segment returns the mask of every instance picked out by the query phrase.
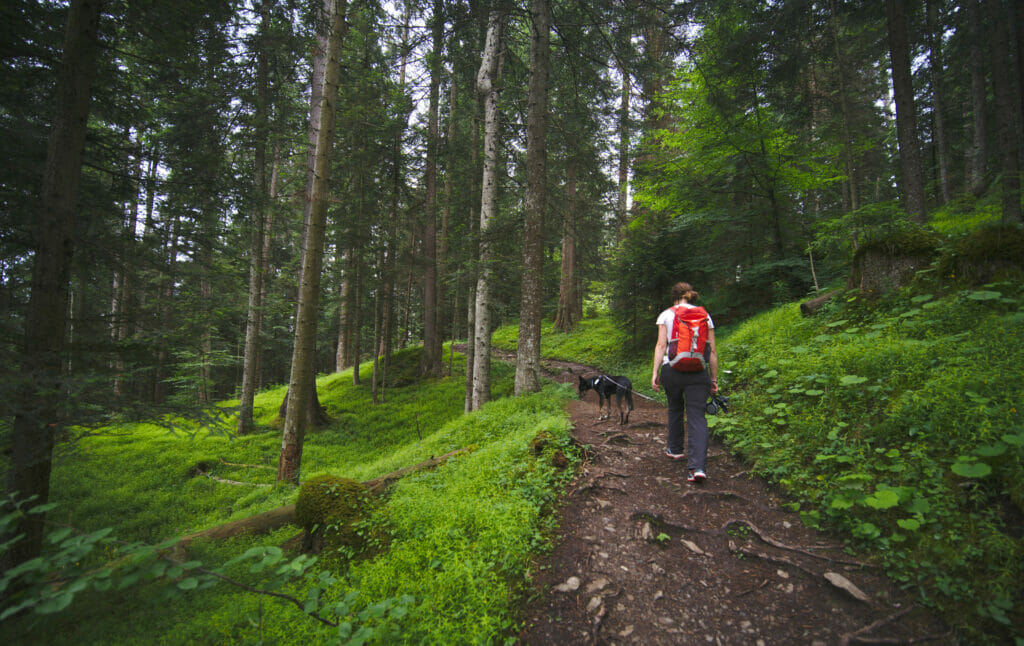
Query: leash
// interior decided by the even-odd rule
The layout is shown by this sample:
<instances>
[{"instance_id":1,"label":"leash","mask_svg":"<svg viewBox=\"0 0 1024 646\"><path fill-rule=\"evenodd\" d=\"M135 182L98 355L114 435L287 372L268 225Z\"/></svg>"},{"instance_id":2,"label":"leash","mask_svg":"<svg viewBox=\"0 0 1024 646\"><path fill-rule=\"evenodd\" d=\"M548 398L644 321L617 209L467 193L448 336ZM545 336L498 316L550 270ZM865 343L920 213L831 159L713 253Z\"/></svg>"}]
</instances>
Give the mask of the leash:
<instances>
[{"instance_id":1,"label":"leash","mask_svg":"<svg viewBox=\"0 0 1024 646\"><path fill-rule=\"evenodd\" d=\"M602 378L606 379L611 382L618 387L629 391L638 396L653 402L660 403L660 401L637 391L632 388L627 388L610 377L606 375L602 375Z\"/></svg>"},{"instance_id":2,"label":"leash","mask_svg":"<svg viewBox=\"0 0 1024 646\"><path fill-rule=\"evenodd\" d=\"M624 389L628 390L634 394L638 396L653 402L660 403L660 401L637 391L632 388L627 388L621 384L617 382L609 376L605 375L601 375L602 378L606 379L611 382L618 387ZM727 370L725 373L730 373L732 372Z\"/></svg>"}]
</instances>

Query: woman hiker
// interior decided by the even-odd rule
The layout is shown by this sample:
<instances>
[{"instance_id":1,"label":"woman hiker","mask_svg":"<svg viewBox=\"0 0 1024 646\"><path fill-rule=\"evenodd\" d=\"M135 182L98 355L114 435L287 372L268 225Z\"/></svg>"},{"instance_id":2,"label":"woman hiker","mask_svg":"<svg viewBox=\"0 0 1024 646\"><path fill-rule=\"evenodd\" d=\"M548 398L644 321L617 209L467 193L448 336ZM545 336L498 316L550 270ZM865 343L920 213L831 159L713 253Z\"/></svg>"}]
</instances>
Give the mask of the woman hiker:
<instances>
[{"instance_id":1,"label":"woman hiker","mask_svg":"<svg viewBox=\"0 0 1024 646\"><path fill-rule=\"evenodd\" d=\"M688 482L699 483L706 479L706 460L708 440L708 427L705 415L705 405L711 393L717 392L718 361L712 319L707 315L707 340L703 360L704 367L692 372L681 372L669 364L668 348L677 312L699 308L694 303L700 296L687 282L680 282L673 286L671 293L673 306L663 311L657 319L658 339L654 352L651 383L655 391L664 386L668 402L668 438L665 454L673 459L687 458ZM685 455L683 451L683 436L684 410L685 414L687 444Z\"/></svg>"}]
</instances>

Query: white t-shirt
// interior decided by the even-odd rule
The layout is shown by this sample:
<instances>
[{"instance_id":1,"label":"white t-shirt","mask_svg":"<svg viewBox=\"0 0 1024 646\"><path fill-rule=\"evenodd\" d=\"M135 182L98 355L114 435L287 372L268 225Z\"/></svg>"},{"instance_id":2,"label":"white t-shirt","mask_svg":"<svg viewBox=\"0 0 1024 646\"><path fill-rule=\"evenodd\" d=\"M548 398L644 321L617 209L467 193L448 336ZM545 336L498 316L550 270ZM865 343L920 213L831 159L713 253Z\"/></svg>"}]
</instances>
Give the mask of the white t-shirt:
<instances>
[{"instance_id":1,"label":"white t-shirt","mask_svg":"<svg viewBox=\"0 0 1024 646\"><path fill-rule=\"evenodd\" d=\"M658 316L656 324L664 326L666 331L666 339L670 338L672 330L671 328L674 320L674 313L672 308L668 308ZM708 318L708 325L711 330L715 327L712 319L709 313ZM680 303L681 306L686 307L693 308L698 306L688 303ZM667 351L663 359L663 364L667 364L669 360Z\"/></svg>"}]
</instances>

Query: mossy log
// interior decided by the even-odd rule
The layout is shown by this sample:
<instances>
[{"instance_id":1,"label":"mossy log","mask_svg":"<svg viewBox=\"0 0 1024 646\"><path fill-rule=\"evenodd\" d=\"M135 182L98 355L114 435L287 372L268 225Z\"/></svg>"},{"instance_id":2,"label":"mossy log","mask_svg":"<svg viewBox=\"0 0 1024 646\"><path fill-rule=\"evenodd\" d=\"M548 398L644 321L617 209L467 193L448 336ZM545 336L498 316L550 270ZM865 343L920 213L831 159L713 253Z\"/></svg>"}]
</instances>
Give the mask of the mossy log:
<instances>
[{"instance_id":1,"label":"mossy log","mask_svg":"<svg viewBox=\"0 0 1024 646\"><path fill-rule=\"evenodd\" d=\"M252 516L240 519L211 528L190 534L182 538L175 548L176 551L185 552L192 541L197 539L220 540L248 533L255 534L265 534L287 525L296 523L295 504L289 504ZM404 476L414 472L435 467L460 454L471 451L471 447L466 447L435 457L414 465L406 467L362 483L373 495L381 495L385 490Z\"/></svg>"}]
</instances>

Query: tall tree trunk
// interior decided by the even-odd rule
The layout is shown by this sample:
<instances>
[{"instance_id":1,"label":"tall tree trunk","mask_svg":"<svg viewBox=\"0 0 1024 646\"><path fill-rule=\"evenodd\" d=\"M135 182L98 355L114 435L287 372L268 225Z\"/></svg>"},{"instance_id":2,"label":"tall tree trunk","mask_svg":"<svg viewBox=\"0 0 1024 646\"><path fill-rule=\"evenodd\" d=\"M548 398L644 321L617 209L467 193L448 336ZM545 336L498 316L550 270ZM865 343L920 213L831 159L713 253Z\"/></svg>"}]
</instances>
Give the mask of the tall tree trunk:
<instances>
[{"instance_id":1,"label":"tall tree trunk","mask_svg":"<svg viewBox=\"0 0 1024 646\"><path fill-rule=\"evenodd\" d=\"M382 302L385 296L379 287L375 292L374 301L374 329L373 348L375 349L372 361L371 390L371 402L376 405L380 403L380 397L379 393L382 380L380 362L381 352L377 350L383 344L381 343L383 323L382 318ZM378 267L384 264L381 256L383 252L378 252Z\"/></svg>"},{"instance_id":2,"label":"tall tree trunk","mask_svg":"<svg viewBox=\"0 0 1024 646\"><path fill-rule=\"evenodd\" d=\"M927 215L921 157L916 130L916 112L911 73L910 46L906 26L906 13L905 0L886 0L888 34L896 113L897 136L899 149L904 210L920 223L927 221Z\"/></svg>"},{"instance_id":3,"label":"tall tree trunk","mask_svg":"<svg viewBox=\"0 0 1024 646\"><path fill-rule=\"evenodd\" d=\"M422 375L437 376L441 374L441 338L438 313L437 234L437 166L439 91L441 76L441 59L443 51L443 31L444 25L443 4L441 0L434 0L432 23L433 50L429 58L430 76L425 171L425 213L423 247L423 352L421 356L420 371Z\"/></svg>"},{"instance_id":4,"label":"tall tree trunk","mask_svg":"<svg viewBox=\"0 0 1024 646\"><path fill-rule=\"evenodd\" d=\"M477 89L484 101L484 146L480 214L480 246L475 309L475 337L473 378L472 409L477 410L490 399L490 357L491 331L490 294L493 271L491 267L492 253L489 238L489 229L497 211L497 184L498 142L500 130L500 118L498 102L498 78L500 70L499 64L504 16L500 11L490 11L486 39L481 64L477 78Z\"/></svg>"},{"instance_id":5,"label":"tall tree trunk","mask_svg":"<svg viewBox=\"0 0 1024 646\"><path fill-rule=\"evenodd\" d=\"M619 64L619 71L622 81L618 122L618 190L616 211L617 225L616 237L620 240L624 237L626 227L629 222L628 212L630 136L630 102L632 89L630 72L625 64ZM563 239L563 254L564 252L564 237Z\"/></svg>"},{"instance_id":6,"label":"tall tree trunk","mask_svg":"<svg viewBox=\"0 0 1024 646\"><path fill-rule=\"evenodd\" d=\"M277 480L297 483L299 479L303 443L308 417L311 392L315 393L314 366L321 269L326 222L327 201L336 104L338 92L340 65L340 50L346 27L345 15L346 0L325 0L323 8L324 24L328 26L323 79L316 109L311 104L311 120L314 113L320 118L316 122L316 143L312 166L312 179L306 195L308 222L304 238L294 344L287 400L287 412L284 424Z\"/></svg>"},{"instance_id":7,"label":"tall tree trunk","mask_svg":"<svg viewBox=\"0 0 1024 646\"><path fill-rule=\"evenodd\" d=\"M72 0L69 7L61 60L57 69L56 106L50 134L41 189L37 246L32 266L31 288L25 324L24 346L19 363L20 383L16 392L16 409L11 436L7 491L23 500L33 496L32 506L48 503L55 436L68 421L55 393L63 393L62 362L68 318L68 287L75 244L75 222L80 190L82 160L96 63L99 18L102 4L99 0ZM35 557L41 552L46 514L23 514L12 530L12 536L22 535L21 539L6 549L0 564L5 570Z\"/></svg>"},{"instance_id":8,"label":"tall tree trunk","mask_svg":"<svg viewBox=\"0 0 1024 646\"><path fill-rule=\"evenodd\" d=\"M163 403L167 395L167 385L165 381L166 369L169 359L169 341L172 307L176 274L180 220L176 212L170 223L166 241L164 245L165 253L165 269L161 287L160 321L161 331L158 348L156 374L154 386L154 403Z\"/></svg>"},{"instance_id":9,"label":"tall tree trunk","mask_svg":"<svg viewBox=\"0 0 1024 646\"><path fill-rule=\"evenodd\" d=\"M546 207L546 121L547 117L550 14L549 0L531 0L530 7L531 18L530 69L528 97L525 206L525 217L523 239L523 269L519 327L514 391L517 395L540 391L540 349L543 296L543 224Z\"/></svg>"},{"instance_id":10,"label":"tall tree trunk","mask_svg":"<svg viewBox=\"0 0 1024 646\"><path fill-rule=\"evenodd\" d=\"M979 0L965 0L966 13L968 26L969 56L969 63L971 78L971 129L972 141L967 155L966 188L977 197L983 195L986 189L987 138L986 105L987 98L984 44L987 39L987 32L982 27Z\"/></svg>"},{"instance_id":11,"label":"tall tree trunk","mask_svg":"<svg viewBox=\"0 0 1024 646\"><path fill-rule=\"evenodd\" d=\"M266 167L266 157L269 137L268 126L269 83L268 79L267 34L270 27L271 13L274 0L262 0L260 7L261 22L257 39L256 98L254 121L255 129L254 172L255 203L250 253L250 270L241 395L237 429L239 436L254 431L253 410L261 345L260 312L263 308L262 295L267 262L264 253L264 239L270 203Z\"/></svg>"},{"instance_id":12,"label":"tall tree trunk","mask_svg":"<svg viewBox=\"0 0 1024 646\"><path fill-rule=\"evenodd\" d=\"M577 313L579 298L577 287L576 256L576 188L577 174L575 160L571 157L567 160L566 181L566 204L563 227L561 254L561 268L558 304L554 324L555 329L562 332L571 332L579 321Z\"/></svg>"},{"instance_id":13,"label":"tall tree trunk","mask_svg":"<svg viewBox=\"0 0 1024 646\"><path fill-rule=\"evenodd\" d=\"M346 252L339 239L337 249L340 270L338 280L339 287L338 302L338 333L336 342L335 363L335 372L342 372L350 365L346 362L350 336L350 331L347 324L347 304L349 299L351 278L348 269L352 264L350 260L351 251Z\"/></svg>"},{"instance_id":14,"label":"tall tree trunk","mask_svg":"<svg viewBox=\"0 0 1024 646\"><path fill-rule=\"evenodd\" d=\"M836 74L838 79L842 120L843 144L843 160L847 177L844 183L843 200L844 211L858 210L859 206L858 178L855 165L853 151L854 143L851 124L852 116L846 81L847 67L842 43L838 12L836 0L830 0L830 25L834 42L836 69Z\"/></svg>"},{"instance_id":15,"label":"tall tree trunk","mask_svg":"<svg viewBox=\"0 0 1024 646\"><path fill-rule=\"evenodd\" d=\"M1019 0L1012 7L1015 18L1014 22L1016 39L1015 47L1017 75L1016 82L1016 101L1018 109L1017 122L1019 135L1024 136L1024 116L1024 6ZM1024 144L1024 141L1019 140L1019 144Z\"/></svg>"},{"instance_id":16,"label":"tall tree trunk","mask_svg":"<svg viewBox=\"0 0 1024 646\"><path fill-rule=\"evenodd\" d=\"M469 412L473 410L473 381L475 360L476 332L475 318L476 290L476 283L478 276L478 269L475 263L470 263L467 279L467 338L464 411ZM472 123L471 170L474 174L470 193L475 196L481 195L479 179L482 175L480 164L480 117L482 110L482 98L478 94ZM471 258L479 258L479 211L474 198L469 215L470 242L469 253Z\"/></svg>"},{"instance_id":17,"label":"tall tree trunk","mask_svg":"<svg viewBox=\"0 0 1024 646\"><path fill-rule=\"evenodd\" d=\"M446 288L448 273L449 240L452 211L453 188L455 173L452 148L455 137L455 116L457 87L453 73L450 80L449 113L447 128L445 151L446 156L444 182L444 205L438 247L438 301L441 305L438 318L442 321L446 311L451 313L450 333L452 342L458 337L456 330L459 317L457 294L453 295L453 305L448 311ZM451 376L452 360L454 349L450 347L447 374Z\"/></svg>"},{"instance_id":18,"label":"tall tree trunk","mask_svg":"<svg viewBox=\"0 0 1024 646\"><path fill-rule=\"evenodd\" d=\"M950 168L950 155L945 126L944 109L946 103L943 78L944 70L942 51L942 27L939 22L937 0L927 0L926 4L927 30L930 55L929 59L931 67L935 144L939 165L940 187L943 205L952 199L952 180Z\"/></svg>"},{"instance_id":19,"label":"tall tree trunk","mask_svg":"<svg viewBox=\"0 0 1024 646\"><path fill-rule=\"evenodd\" d=\"M126 378L124 373L126 368L121 346L128 338L131 330L129 325L134 313L134 285L135 279L136 229L138 222L138 212L140 193L143 148L141 140L141 133L137 133L133 158L133 163L126 164L126 172L134 189L133 195L125 201L122 207L124 215L119 264L115 272L111 311L113 324L111 332L111 339L114 345L114 377L113 390L114 396L120 398L125 394Z\"/></svg>"},{"instance_id":20,"label":"tall tree trunk","mask_svg":"<svg viewBox=\"0 0 1024 646\"><path fill-rule=\"evenodd\" d=\"M259 300L260 306L256 311L255 325L261 340L263 335L269 278L269 266L275 211L277 200L279 180L280 175L279 170L280 148L279 143L273 146L268 196L269 202L264 223L262 258L264 262ZM256 353L254 371L256 377L257 389L263 386L263 360L264 354L260 346L260 351Z\"/></svg>"},{"instance_id":21,"label":"tall tree trunk","mask_svg":"<svg viewBox=\"0 0 1024 646\"><path fill-rule=\"evenodd\" d=\"M1002 220L1008 223L1020 223L1022 219L1020 200L1020 170L1017 115L1014 98L1016 79L1012 74L1012 64L1007 52L1010 43L1009 34L1009 17L1003 7L1001 0L986 0L990 27L992 75L997 137L1000 153L1002 208Z\"/></svg>"},{"instance_id":22,"label":"tall tree trunk","mask_svg":"<svg viewBox=\"0 0 1024 646\"><path fill-rule=\"evenodd\" d=\"M201 274L199 281L201 304L200 358L199 369L199 385L197 400L199 404L206 404L212 401L212 378L213 318L211 277L213 273L213 249L215 228L211 220L215 216L213 207L209 203L199 216L202 220L198 254L198 258Z\"/></svg>"},{"instance_id":23,"label":"tall tree trunk","mask_svg":"<svg viewBox=\"0 0 1024 646\"><path fill-rule=\"evenodd\" d=\"M351 306L349 318L352 331L350 342L350 363L353 367L353 385L359 385L361 381L360 372L361 350L361 332L362 320L361 313L363 289L362 280L362 268L357 259L353 259L354 267L353 272L354 290L350 300Z\"/></svg>"}]
</instances>

